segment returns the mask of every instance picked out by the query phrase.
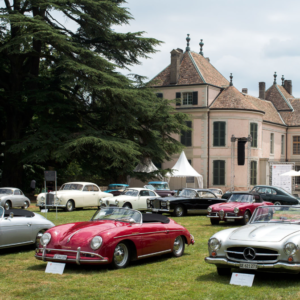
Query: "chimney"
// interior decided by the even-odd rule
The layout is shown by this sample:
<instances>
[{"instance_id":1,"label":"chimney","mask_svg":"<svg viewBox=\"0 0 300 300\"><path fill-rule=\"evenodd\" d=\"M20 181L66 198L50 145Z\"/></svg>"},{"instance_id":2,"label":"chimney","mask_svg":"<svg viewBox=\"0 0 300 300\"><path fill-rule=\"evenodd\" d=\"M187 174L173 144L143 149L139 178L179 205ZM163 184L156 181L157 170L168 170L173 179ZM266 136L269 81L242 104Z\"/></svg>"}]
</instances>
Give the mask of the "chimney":
<instances>
[{"instance_id":1,"label":"chimney","mask_svg":"<svg viewBox=\"0 0 300 300\"><path fill-rule=\"evenodd\" d=\"M285 80L284 83L284 87L287 92L291 95L292 95L292 80Z\"/></svg>"},{"instance_id":2,"label":"chimney","mask_svg":"<svg viewBox=\"0 0 300 300\"><path fill-rule=\"evenodd\" d=\"M265 82L259 82L259 98L261 99L265 99Z\"/></svg>"},{"instance_id":3,"label":"chimney","mask_svg":"<svg viewBox=\"0 0 300 300\"><path fill-rule=\"evenodd\" d=\"M175 49L171 51L171 66L170 83L173 84L177 84L179 77L180 64L183 56L183 50L179 49Z\"/></svg>"},{"instance_id":4,"label":"chimney","mask_svg":"<svg viewBox=\"0 0 300 300\"><path fill-rule=\"evenodd\" d=\"M248 94L248 89L246 88L242 88L242 93L247 94Z\"/></svg>"}]
</instances>

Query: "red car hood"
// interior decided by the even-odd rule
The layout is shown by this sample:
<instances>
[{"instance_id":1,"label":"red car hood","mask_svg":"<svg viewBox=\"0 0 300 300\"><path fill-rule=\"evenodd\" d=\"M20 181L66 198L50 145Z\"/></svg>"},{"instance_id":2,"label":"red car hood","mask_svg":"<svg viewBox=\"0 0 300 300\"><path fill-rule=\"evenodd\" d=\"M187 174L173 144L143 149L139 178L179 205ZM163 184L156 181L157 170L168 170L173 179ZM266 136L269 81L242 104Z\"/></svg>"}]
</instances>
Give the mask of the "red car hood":
<instances>
[{"instance_id":1,"label":"red car hood","mask_svg":"<svg viewBox=\"0 0 300 300\"><path fill-rule=\"evenodd\" d=\"M225 202L227 203L222 203L213 205L210 207L212 207L214 211L223 209L224 210L232 210L236 207L240 208L247 207L251 204L249 203L233 202Z\"/></svg>"},{"instance_id":2,"label":"red car hood","mask_svg":"<svg viewBox=\"0 0 300 300\"><path fill-rule=\"evenodd\" d=\"M89 243L92 238L107 230L113 229L117 227L127 226L129 224L122 222L109 221L98 221L82 222L67 224L59 226L54 227L47 232L51 233L52 238L51 241L54 245L59 246L66 245L70 247L78 245L78 244L83 245Z\"/></svg>"}]
</instances>

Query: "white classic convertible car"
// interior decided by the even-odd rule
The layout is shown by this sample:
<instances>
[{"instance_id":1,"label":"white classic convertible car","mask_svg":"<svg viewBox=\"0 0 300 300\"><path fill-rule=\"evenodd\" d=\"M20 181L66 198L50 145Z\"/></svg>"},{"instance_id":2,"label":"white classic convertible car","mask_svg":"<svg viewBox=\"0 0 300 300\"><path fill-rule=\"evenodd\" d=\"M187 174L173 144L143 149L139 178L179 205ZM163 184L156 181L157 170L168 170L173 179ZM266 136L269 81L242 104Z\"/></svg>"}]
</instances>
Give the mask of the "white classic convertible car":
<instances>
[{"instance_id":1,"label":"white classic convertible car","mask_svg":"<svg viewBox=\"0 0 300 300\"><path fill-rule=\"evenodd\" d=\"M143 211L143 210L147 210L147 200L150 199L154 199L160 197L157 193L149 189L143 188L127 188L122 195L116 196L112 198L104 198L100 201L101 203L100 207L125 207Z\"/></svg>"},{"instance_id":2,"label":"white classic convertible car","mask_svg":"<svg viewBox=\"0 0 300 300\"><path fill-rule=\"evenodd\" d=\"M60 189L57 193L53 192L49 193L42 193L38 195L37 200L37 205L40 209L47 208L55 208L56 206L59 208L63 208L67 211L72 211L76 208L80 208L92 206L100 206L102 202L101 199L105 197L106 198L113 197L113 195L109 193L102 192L100 188L96 184L87 182L70 182L62 185Z\"/></svg>"}]
</instances>

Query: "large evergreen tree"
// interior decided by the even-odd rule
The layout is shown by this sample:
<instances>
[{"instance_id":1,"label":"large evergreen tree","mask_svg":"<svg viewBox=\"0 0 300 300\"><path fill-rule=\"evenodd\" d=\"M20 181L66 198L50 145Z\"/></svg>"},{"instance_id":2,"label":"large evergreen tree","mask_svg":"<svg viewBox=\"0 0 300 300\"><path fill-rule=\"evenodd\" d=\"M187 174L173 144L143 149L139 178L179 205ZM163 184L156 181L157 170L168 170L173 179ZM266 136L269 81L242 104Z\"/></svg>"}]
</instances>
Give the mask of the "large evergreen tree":
<instances>
[{"instance_id":1,"label":"large evergreen tree","mask_svg":"<svg viewBox=\"0 0 300 300\"><path fill-rule=\"evenodd\" d=\"M181 144L172 138L172 134L181 132L186 116L174 112L167 100L156 97L154 91L146 87L139 76L127 77L117 72L116 67L125 69L139 62L140 58L156 52L155 47L161 43L155 39L142 37L143 32L127 33L119 33L111 28L116 25L127 24L132 17L124 5L124 0L3 0L4 5L1 9L0 64L0 142L6 142L1 151L5 152L4 163L0 167L3 171L2 185L22 186L23 163L36 163L57 168L65 168L72 160L76 160L84 170L116 180L122 180L143 157L150 157L153 161L161 162L180 150ZM73 22L78 27L75 31L65 26L59 21L62 17Z\"/></svg>"}]
</instances>

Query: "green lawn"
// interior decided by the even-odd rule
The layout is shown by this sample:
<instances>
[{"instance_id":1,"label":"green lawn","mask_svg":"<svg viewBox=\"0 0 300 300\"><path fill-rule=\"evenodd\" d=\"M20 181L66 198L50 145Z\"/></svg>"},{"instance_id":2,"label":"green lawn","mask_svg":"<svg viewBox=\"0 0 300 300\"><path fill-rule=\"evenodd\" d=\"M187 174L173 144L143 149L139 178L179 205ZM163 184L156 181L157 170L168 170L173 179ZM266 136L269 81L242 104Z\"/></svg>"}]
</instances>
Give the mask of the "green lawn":
<instances>
[{"instance_id":1,"label":"green lawn","mask_svg":"<svg viewBox=\"0 0 300 300\"><path fill-rule=\"evenodd\" d=\"M113 270L106 266L87 266L67 265L63 275L45 274L46 263L34 259L34 247L28 247L0 250L0 299L16 299L20 298L39 299L144 299L294 299L300 298L300 275L296 275L261 273L256 273L253 287L241 287L229 285L230 277L221 277L217 275L215 266L204 263L204 259L207 254L207 242L210 236L214 233L228 227L223 224L219 226L211 226L209 220L204 216L189 216L191 217L174 218L177 222L184 226L194 235L196 242L194 246L187 247L184 256L177 258L173 258L168 255L146 259L132 263L127 269ZM90 209L85 209L69 213L60 211L56 220L55 212L48 213L48 218L57 225L69 222L89 220L96 210ZM34 206L31 210L38 212Z\"/></svg>"}]
</instances>

